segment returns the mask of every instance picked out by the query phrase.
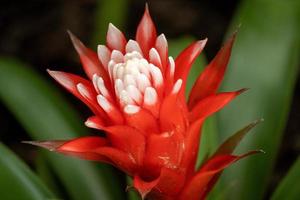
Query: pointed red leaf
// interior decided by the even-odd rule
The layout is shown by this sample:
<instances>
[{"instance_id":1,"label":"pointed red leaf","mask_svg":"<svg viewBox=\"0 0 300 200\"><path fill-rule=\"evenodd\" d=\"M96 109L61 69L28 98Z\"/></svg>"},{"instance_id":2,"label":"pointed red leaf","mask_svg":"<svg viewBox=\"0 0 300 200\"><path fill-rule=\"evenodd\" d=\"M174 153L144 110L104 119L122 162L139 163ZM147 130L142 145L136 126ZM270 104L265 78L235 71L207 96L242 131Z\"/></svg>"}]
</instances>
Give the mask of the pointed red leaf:
<instances>
[{"instance_id":1,"label":"pointed red leaf","mask_svg":"<svg viewBox=\"0 0 300 200\"><path fill-rule=\"evenodd\" d=\"M138 26L136 34L136 40L139 44L145 57L148 58L148 54L150 49L155 45L156 35L156 29L154 24L151 18L148 8L147 4L145 8L144 14Z\"/></svg>"},{"instance_id":2,"label":"pointed red leaf","mask_svg":"<svg viewBox=\"0 0 300 200\"><path fill-rule=\"evenodd\" d=\"M70 155L82 158L82 159L98 161L106 161L106 159L102 157L102 156L92 151L100 147L107 145L107 143L106 139L96 136L88 136L86 137L82 137L71 140L64 140L42 141L36 141L24 142L27 143L45 148L51 151L54 151L68 155Z\"/></svg>"},{"instance_id":3,"label":"pointed red leaf","mask_svg":"<svg viewBox=\"0 0 300 200\"><path fill-rule=\"evenodd\" d=\"M185 89L187 77L192 66L195 60L202 51L207 41L207 39L203 39L205 40L200 40L195 42L190 45L185 49L176 57L175 62L175 80L180 79L184 80L183 81L183 84L181 90L182 91L186 90Z\"/></svg>"},{"instance_id":4,"label":"pointed red leaf","mask_svg":"<svg viewBox=\"0 0 300 200\"><path fill-rule=\"evenodd\" d=\"M96 74L101 77L102 77L108 87L110 87L110 84L107 72L106 71L99 60L98 57L97 53L88 48L73 34L69 31L68 32L69 34L72 42L76 50L79 55L85 72L91 81L93 79L93 75Z\"/></svg>"},{"instance_id":5,"label":"pointed red leaf","mask_svg":"<svg viewBox=\"0 0 300 200\"><path fill-rule=\"evenodd\" d=\"M50 75L59 83L70 92L75 96L85 103L95 114L104 119L106 118L106 114L105 113L97 103L96 99L96 95L97 95L91 82L79 76L70 73L66 73L64 72L47 70ZM87 94L85 95L80 94L78 90L77 85L80 83L85 86L86 90L85 90ZM88 95L91 98L87 98Z\"/></svg>"},{"instance_id":6,"label":"pointed red leaf","mask_svg":"<svg viewBox=\"0 0 300 200\"><path fill-rule=\"evenodd\" d=\"M262 151L251 151L247 153L240 156L228 155L219 155L211 159L207 162L204 165L199 171L186 185L181 194L179 198L181 200L185 200L187 199L192 200L196 200L203 199L206 197L204 196L207 186L214 176L223 170L227 167L240 159L253 154L259 153Z\"/></svg>"},{"instance_id":7,"label":"pointed red leaf","mask_svg":"<svg viewBox=\"0 0 300 200\"><path fill-rule=\"evenodd\" d=\"M194 107L197 103L199 101L210 95L215 94L220 85L222 80L224 76L225 71L228 64L231 52L231 51L236 34L234 34L225 44L223 48L221 48L221 49L216 56L204 70L198 78L195 83L191 91L188 104L190 108Z\"/></svg>"},{"instance_id":8,"label":"pointed red leaf","mask_svg":"<svg viewBox=\"0 0 300 200\"><path fill-rule=\"evenodd\" d=\"M230 137L225 141L223 143L214 154L213 156L215 156L223 154L230 154L234 151L237 146L247 133L259 123L263 121L263 119L259 119L254 121L237 132Z\"/></svg>"},{"instance_id":9,"label":"pointed red leaf","mask_svg":"<svg viewBox=\"0 0 300 200\"><path fill-rule=\"evenodd\" d=\"M227 92L211 95L207 97L201 101L193 108L189 114L189 120L192 122L201 118L205 118L221 109L238 95L245 91L245 89L240 90L235 92Z\"/></svg>"},{"instance_id":10,"label":"pointed red leaf","mask_svg":"<svg viewBox=\"0 0 300 200\"><path fill-rule=\"evenodd\" d=\"M63 141L60 140L58 141L25 142L27 143L42 147L54 151L67 155L78 157L82 159L96 161L105 162L113 165L117 167L130 175L132 175L136 167L132 158L126 153L117 149L111 147L107 147L108 141L102 137L96 136L89 136L85 137L82 137L71 140Z\"/></svg>"},{"instance_id":11,"label":"pointed red leaf","mask_svg":"<svg viewBox=\"0 0 300 200\"><path fill-rule=\"evenodd\" d=\"M219 155L230 154L233 152L236 147L247 133L260 122L263 120L261 119L259 120L257 120L251 123L227 139L218 149L214 154L212 157L212 158ZM203 195L204 196L209 193L217 181L222 172L221 170L220 172L214 175L209 182Z\"/></svg>"},{"instance_id":12,"label":"pointed red leaf","mask_svg":"<svg viewBox=\"0 0 300 200\"><path fill-rule=\"evenodd\" d=\"M200 142L201 138L201 134L202 132L200 130L204 121L204 119L200 119L190 125L189 128L186 133L185 140L185 150L181 164L181 166L187 169L187 179L195 173L195 165L199 149Z\"/></svg>"}]
</instances>

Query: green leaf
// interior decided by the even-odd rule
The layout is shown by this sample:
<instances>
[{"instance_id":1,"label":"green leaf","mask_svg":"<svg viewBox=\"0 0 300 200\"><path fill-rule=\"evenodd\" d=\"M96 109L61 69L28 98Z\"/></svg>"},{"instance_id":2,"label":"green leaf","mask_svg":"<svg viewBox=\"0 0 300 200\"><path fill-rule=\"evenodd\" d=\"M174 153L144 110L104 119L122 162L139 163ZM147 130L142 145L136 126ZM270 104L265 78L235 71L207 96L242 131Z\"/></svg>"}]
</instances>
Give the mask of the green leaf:
<instances>
[{"instance_id":1,"label":"green leaf","mask_svg":"<svg viewBox=\"0 0 300 200\"><path fill-rule=\"evenodd\" d=\"M252 89L240 97L220 112L219 119L219 129L222 136L222 140L226 138L241 125L248 122L261 117L265 119L265 123L254 130L254 134L248 136L239 147L238 150L244 152L250 149L262 149L266 151L265 155L252 157L239 162L227 170L225 170L224 185L229 185L235 181L234 193L231 191L229 199L261 199L263 198L268 180L271 174L278 149L281 141L282 135L290 105L298 69L299 59L299 1L292 0L287 2L283 1L263 0L245 0L241 5L234 19L233 28L241 23L242 25L238 34L236 43L233 49L232 57L230 63L223 86L223 90L227 91L246 87Z\"/></svg>"},{"instance_id":2,"label":"green leaf","mask_svg":"<svg viewBox=\"0 0 300 200\"><path fill-rule=\"evenodd\" d=\"M50 199L55 197L49 190L33 172L12 152L6 147L1 143L0 144L0 185L1 199L29 199L33 200Z\"/></svg>"},{"instance_id":3,"label":"green leaf","mask_svg":"<svg viewBox=\"0 0 300 200\"><path fill-rule=\"evenodd\" d=\"M129 188L133 185L133 181L131 177L127 176L127 186L128 184L127 192L127 196L129 200L139 200L141 199L139 194L138 193L134 188Z\"/></svg>"},{"instance_id":4,"label":"green leaf","mask_svg":"<svg viewBox=\"0 0 300 200\"><path fill-rule=\"evenodd\" d=\"M64 188L60 188L58 184L57 186L55 174L53 171L49 162L49 160L47 160L47 154L46 156L43 150L39 150L37 157L35 161L35 169L36 173L43 182L57 197L62 197L63 189Z\"/></svg>"},{"instance_id":5,"label":"green leaf","mask_svg":"<svg viewBox=\"0 0 300 200\"><path fill-rule=\"evenodd\" d=\"M42 79L38 74L31 70L29 66L23 64L12 59L0 58L0 98L24 127L34 140L69 139L78 137L80 133L87 133L83 126L83 120L80 120L74 111L50 84ZM61 179L71 198L76 200L89 199L122 199L122 194L120 184L117 177L113 175L112 169L100 164L102 170L97 170L96 163L92 163L74 158L71 158L51 152L47 152L48 158L54 170ZM114 188L110 187L107 183L111 183L112 179L114 182Z\"/></svg>"},{"instance_id":6,"label":"green leaf","mask_svg":"<svg viewBox=\"0 0 300 200\"><path fill-rule=\"evenodd\" d=\"M282 180L272 196L271 200L283 200L281 199L290 200L295 200L299 199L300 193L299 187L300 173L300 156L293 165L283 180Z\"/></svg>"}]
</instances>

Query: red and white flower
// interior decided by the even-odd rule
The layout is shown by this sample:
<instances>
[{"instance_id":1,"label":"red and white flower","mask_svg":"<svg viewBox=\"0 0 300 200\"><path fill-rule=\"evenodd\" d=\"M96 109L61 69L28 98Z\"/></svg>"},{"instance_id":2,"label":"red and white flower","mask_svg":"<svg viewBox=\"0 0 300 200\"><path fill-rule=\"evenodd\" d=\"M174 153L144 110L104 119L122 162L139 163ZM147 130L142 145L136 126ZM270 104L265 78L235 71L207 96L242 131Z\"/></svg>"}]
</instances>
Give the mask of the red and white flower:
<instances>
[{"instance_id":1,"label":"red and white flower","mask_svg":"<svg viewBox=\"0 0 300 200\"><path fill-rule=\"evenodd\" d=\"M257 151L252 151L239 157L231 154L235 147L246 132L257 123L252 123L225 142L213 156L203 163L199 170L195 166L201 134L200 129L205 119L222 108L244 90L219 93L217 91L223 78L229 59L235 35L230 38L198 78L194 85L187 102L184 95L188 74L193 63L205 46L207 39L196 41L183 50L175 60L168 53L168 44L164 34L157 36L156 29L147 8L138 26L135 40L127 40L121 31L113 25L109 24L106 41L106 45L98 45L98 54L88 48L71 33L69 33L72 41L79 56L88 79L73 74L57 71L49 71L50 75L64 87L86 104L94 114L84 123L89 127L105 131L106 136L88 136L66 141L55 141L33 142L32 143L64 154L76 156L84 159L110 163L134 178L133 186L143 198L152 199L164 199L192 200L203 199L214 185L223 169L238 160Z\"/></svg>"}]
</instances>

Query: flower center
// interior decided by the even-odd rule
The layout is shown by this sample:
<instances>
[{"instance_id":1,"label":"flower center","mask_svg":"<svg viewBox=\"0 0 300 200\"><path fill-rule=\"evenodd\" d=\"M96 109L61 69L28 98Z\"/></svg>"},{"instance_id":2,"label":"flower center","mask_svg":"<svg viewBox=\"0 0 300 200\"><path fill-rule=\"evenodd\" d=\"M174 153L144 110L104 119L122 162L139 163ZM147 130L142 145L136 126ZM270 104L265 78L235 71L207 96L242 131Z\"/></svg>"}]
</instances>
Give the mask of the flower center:
<instances>
[{"instance_id":1,"label":"flower center","mask_svg":"<svg viewBox=\"0 0 300 200\"><path fill-rule=\"evenodd\" d=\"M107 66L107 70L114 88L117 99L119 101L120 107L125 111L123 112L134 113L141 107L149 109L151 106L155 105L158 100L160 90L162 86L163 82L163 77L160 68L149 62L137 51L128 52L124 55L119 51L113 49L110 60ZM96 76L94 79L94 84L96 89L100 94L102 99L105 98L108 100L111 98L107 90L101 77Z\"/></svg>"}]
</instances>

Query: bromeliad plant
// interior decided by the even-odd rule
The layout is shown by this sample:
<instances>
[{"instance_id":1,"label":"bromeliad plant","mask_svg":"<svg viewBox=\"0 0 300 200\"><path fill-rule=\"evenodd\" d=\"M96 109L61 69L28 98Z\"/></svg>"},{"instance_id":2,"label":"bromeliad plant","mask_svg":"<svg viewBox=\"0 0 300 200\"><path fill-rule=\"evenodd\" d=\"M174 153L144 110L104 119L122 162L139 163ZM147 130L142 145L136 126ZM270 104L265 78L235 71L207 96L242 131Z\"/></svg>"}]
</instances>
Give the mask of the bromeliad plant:
<instances>
[{"instance_id":1,"label":"bromeliad plant","mask_svg":"<svg viewBox=\"0 0 300 200\"><path fill-rule=\"evenodd\" d=\"M233 163L244 157L262 151L251 151L242 155L232 155L233 150L242 138L258 121L253 122L223 143L216 152L197 169L196 162L201 135L201 127L206 118L219 110L244 91L244 89L233 92L216 93L223 78L235 38L235 34L230 38L198 78L193 87L187 102L184 95L188 73L194 61L201 52L206 43L206 39L195 42L182 51L175 60L168 56L168 45L164 34L157 36L155 26L146 7L144 15L137 29L136 40L127 41L122 32L110 23L107 34L106 45L98 45L98 54L88 48L71 33L69 33L89 80L73 74L57 71L49 71L50 75L64 87L86 104L92 111L94 115L85 122L86 126L100 130L105 132L105 137L99 136L88 136L65 141L52 141L30 142L32 144L44 147L57 152L82 158L111 164L133 177L133 186L144 199L164 199L193 200L204 199L213 186L224 169Z\"/></svg>"}]
</instances>

